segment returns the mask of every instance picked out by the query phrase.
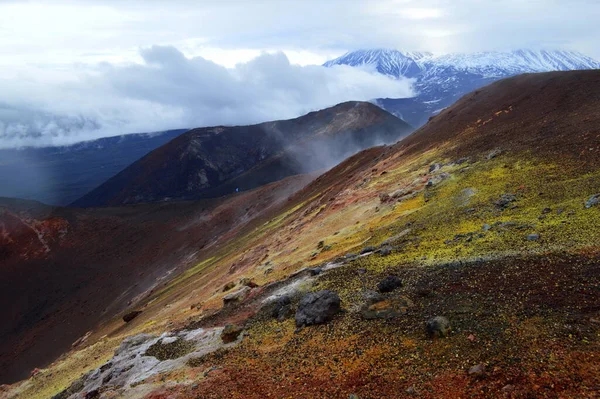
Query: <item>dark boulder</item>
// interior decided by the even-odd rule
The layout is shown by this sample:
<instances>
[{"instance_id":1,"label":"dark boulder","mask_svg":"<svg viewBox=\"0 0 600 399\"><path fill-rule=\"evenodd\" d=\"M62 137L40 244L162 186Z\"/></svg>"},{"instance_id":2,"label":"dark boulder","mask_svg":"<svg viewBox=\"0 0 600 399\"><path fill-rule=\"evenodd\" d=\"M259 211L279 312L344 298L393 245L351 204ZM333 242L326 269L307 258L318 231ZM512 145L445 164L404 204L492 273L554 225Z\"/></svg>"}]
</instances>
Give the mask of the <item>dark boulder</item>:
<instances>
[{"instance_id":1,"label":"dark boulder","mask_svg":"<svg viewBox=\"0 0 600 399\"><path fill-rule=\"evenodd\" d=\"M314 292L306 294L300 301L295 315L296 323L298 327L307 325L322 324L331 320L335 315L341 311L341 302L338 294L329 290L321 290L323 291Z\"/></svg>"},{"instance_id":2,"label":"dark boulder","mask_svg":"<svg viewBox=\"0 0 600 399\"><path fill-rule=\"evenodd\" d=\"M378 283L377 287L380 292L384 293L391 292L398 288L402 286L402 282L399 277L391 275L389 276L388 276Z\"/></svg>"},{"instance_id":3,"label":"dark boulder","mask_svg":"<svg viewBox=\"0 0 600 399\"><path fill-rule=\"evenodd\" d=\"M291 298L287 295L285 295L280 297L275 301L272 312L272 317L276 319L281 322L289 318L293 315L293 312L291 304Z\"/></svg>"},{"instance_id":4,"label":"dark boulder","mask_svg":"<svg viewBox=\"0 0 600 399\"><path fill-rule=\"evenodd\" d=\"M122 317L123 321L127 323L128 323L134 319L142 313L142 311L140 310L137 310L129 312Z\"/></svg>"},{"instance_id":5,"label":"dark boulder","mask_svg":"<svg viewBox=\"0 0 600 399\"><path fill-rule=\"evenodd\" d=\"M512 194L503 194L499 197L501 198L495 202L496 207L502 210L504 210L508 208L511 204L517 200L516 195Z\"/></svg>"},{"instance_id":6,"label":"dark boulder","mask_svg":"<svg viewBox=\"0 0 600 399\"><path fill-rule=\"evenodd\" d=\"M373 246L368 246L364 248L360 251L361 256L362 255L368 253L374 252L377 249Z\"/></svg>"}]
</instances>

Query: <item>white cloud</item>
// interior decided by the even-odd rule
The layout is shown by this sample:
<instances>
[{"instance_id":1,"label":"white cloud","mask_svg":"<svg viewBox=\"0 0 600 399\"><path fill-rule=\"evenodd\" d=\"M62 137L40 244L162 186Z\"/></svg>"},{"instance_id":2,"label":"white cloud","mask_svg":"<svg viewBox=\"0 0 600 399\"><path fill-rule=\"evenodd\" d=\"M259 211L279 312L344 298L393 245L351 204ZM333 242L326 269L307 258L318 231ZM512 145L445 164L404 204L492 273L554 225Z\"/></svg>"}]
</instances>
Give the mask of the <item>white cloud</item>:
<instances>
[{"instance_id":1,"label":"white cloud","mask_svg":"<svg viewBox=\"0 0 600 399\"><path fill-rule=\"evenodd\" d=\"M104 63L92 70L84 68L75 76L53 84L37 80L32 76L17 80L0 80L3 89L0 97L0 147L31 145L65 144L105 136L136 132L158 131L171 128L256 123L268 120L291 118L307 112L350 100L368 100L379 97L405 97L411 95L411 82L407 80L394 80L371 71L342 66L330 68L312 65L304 66L291 64L284 53L263 54L245 63L238 64L233 68L227 68L200 57L188 58L176 48L169 46L154 46L140 51L142 62L124 65Z\"/></svg>"}]
</instances>

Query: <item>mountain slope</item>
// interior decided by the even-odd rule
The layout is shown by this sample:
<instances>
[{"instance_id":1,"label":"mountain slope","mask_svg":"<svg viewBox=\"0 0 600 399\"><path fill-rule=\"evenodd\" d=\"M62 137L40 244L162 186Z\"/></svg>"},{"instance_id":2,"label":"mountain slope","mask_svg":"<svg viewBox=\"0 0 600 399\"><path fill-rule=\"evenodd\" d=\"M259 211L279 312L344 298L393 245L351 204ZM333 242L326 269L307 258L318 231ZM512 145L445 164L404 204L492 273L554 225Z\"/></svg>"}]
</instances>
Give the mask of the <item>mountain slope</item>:
<instances>
[{"instance_id":1,"label":"mountain slope","mask_svg":"<svg viewBox=\"0 0 600 399\"><path fill-rule=\"evenodd\" d=\"M310 172L329 167L362 149L378 144L395 142L410 132L410 126L371 103L348 102L291 120L268 122L252 126L216 127L194 129L152 152L77 201L73 205L81 207L102 206L161 201L167 199L183 199L220 196L240 190L247 190L294 174Z\"/></svg>"},{"instance_id":2,"label":"mountain slope","mask_svg":"<svg viewBox=\"0 0 600 399\"><path fill-rule=\"evenodd\" d=\"M268 217L285 203L288 196L304 186L313 177L302 174L229 198L191 202L141 205L124 208L80 209L48 206L34 201L0 198L0 303L11 304L0 308L0 383L24 379L33 368L44 366L69 349L73 343L99 324L125 311L136 301L165 286L169 276L184 272L198 252L218 249L224 241L254 227L255 221Z\"/></svg>"},{"instance_id":3,"label":"mountain slope","mask_svg":"<svg viewBox=\"0 0 600 399\"><path fill-rule=\"evenodd\" d=\"M397 78L406 77L415 79L414 87L418 95L412 98L402 99L379 99L379 105L416 127L424 124L428 118L450 105L463 95L499 79L524 73L575 70L596 69L600 68L600 62L575 51L518 50L509 52L454 53L441 55L434 55L430 53L412 53L381 49L379 50L360 50L348 53L323 65L346 65L360 67L366 64L380 72ZM410 73L406 74L407 68L390 68L389 65L411 65Z\"/></svg>"},{"instance_id":4,"label":"mountain slope","mask_svg":"<svg viewBox=\"0 0 600 399\"><path fill-rule=\"evenodd\" d=\"M6 397L43 398L58 394L73 398L80 396L248 398L281 397L325 398L357 396L361 398L520 397L593 397L599 383L600 318L600 203L591 200L600 196L600 70L521 75L496 82L464 97L398 144L367 149L345 160L281 202L280 206L235 236L222 235L213 246L200 249L188 262L194 266L134 303L144 312L128 324L117 318L99 325L78 348L26 381L5 389ZM323 324L298 326L293 315L313 297L309 293L324 290L337 293L342 310L325 319ZM247 197L234 205L242 208L254 202ZM437 317L448 319L449 329L441 328ZM177 228L167 227L160 234L177 234ZM236 338L222 333L241 332ZM161 204L177 209L180 204Z\"/></svg>"},{"instance_id":5,"label":"mountain slope","mask_svg":"<svg viewBox=\"0 0 600 399\"><path fill-rule=\"evenodd\" d=\"M69 146L61 146L38 148L0 149L0 196L34 200L53 205L67 205L99 185L144 155L186 131L185 129L145 134L132 134L105 138L84 142Z\"/></svg>"}]
</instances>

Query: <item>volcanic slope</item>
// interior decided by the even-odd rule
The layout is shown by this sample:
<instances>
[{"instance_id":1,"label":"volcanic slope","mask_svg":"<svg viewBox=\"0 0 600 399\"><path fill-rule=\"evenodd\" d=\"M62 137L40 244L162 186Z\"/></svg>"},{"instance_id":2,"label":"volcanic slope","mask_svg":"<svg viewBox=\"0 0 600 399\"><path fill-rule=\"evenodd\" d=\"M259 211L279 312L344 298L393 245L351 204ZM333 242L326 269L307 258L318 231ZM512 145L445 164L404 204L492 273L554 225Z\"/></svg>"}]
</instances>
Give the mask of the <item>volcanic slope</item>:
<instances>
[{"instance_id":1,"label":"volcanic slope","mask_svg":"<svg viewBox=\"0 0 600 399\"><path fill-rule=\"evenodd\" d=\"M81 207L117 205L167 200L216 197L234 192L248 190L295 174L311 172L333 166L347 157L365 148L386 143L393 143L405 136L412 130L408 124L370 103L358 102L347 102L326 109L310 113L295 119L263 123L258 125L229 127L223 126L193 129L147 155L72 204Z\"/></svg>"},{"instance_id":2,"label":"volcanic slope","mask_svg":"<svg viewBox=\"0 0 600 399\"><path fill-rule=\"evenodd\" d=\"M26 381L5 388L5 397L49 397L63 390L60 397L93 395L154 398L257 398L272 397L317 398L348 397L371 398L540 397L569 398L596 397L600 383L600 258L600 70L523 75L503 80L468 95L398 144L366 150L344 161L289 198L283 211L246 233L195 256L196 265L136 304L145 311L128 325L117 319L99 325L83 344ZM343 311L324 324L297 329L292 315L304 293L328 289L339 294ZM198 335L219 333L227 323L242 326L244 333L224 346L205 336L210 345L200 352L195 344ZM446 316L451 327L446 337L430 338L424 324L434 316ZM271 299L285 293L289 295L291 311L273 319ZM394 275L403 283L390 292L374 294L384 277ZM155 366L149 371L133 363L126 373L119 362L128 354ZM123 343L114 359L112 352L125 337L147 332ZM154 348L137 353L133 345ZM231 291L241 300L232 304Z\"/></svg>"},{"instance_id":3,"label":"volcanic slope","mask_svg":"<svg viewBox=\"0 0 600 399\"><path fill-rule=\"evenodd\" d=\"M199 252L220 246L220 240L233 237L251 226L254 220L279 209L289 196L315 177L302 175L288 178L259 189L217 200L138 205L128 207L87 209L52 207L34 201L0 198L0 303L11 305L0 307L0 381L12 381L26 377L33 368L46 365L70 348L71 344L102 321L121 313L140 298L165 284L170 275L176 275L187 268Z\"/></svg>"}]
</instances>

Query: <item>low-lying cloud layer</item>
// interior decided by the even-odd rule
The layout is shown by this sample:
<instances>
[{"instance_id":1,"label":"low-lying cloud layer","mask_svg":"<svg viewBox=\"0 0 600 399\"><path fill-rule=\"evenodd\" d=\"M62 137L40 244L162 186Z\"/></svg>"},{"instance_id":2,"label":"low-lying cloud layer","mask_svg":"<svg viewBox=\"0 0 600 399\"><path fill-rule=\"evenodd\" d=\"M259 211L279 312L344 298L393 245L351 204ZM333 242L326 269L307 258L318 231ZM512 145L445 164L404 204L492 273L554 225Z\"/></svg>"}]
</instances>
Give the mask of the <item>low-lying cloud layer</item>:
<instances>
[{"instance_id":1,"label":"low-lying cloud layer","mask_svg":"<svg viewBox=\"0 0 600 399\"><path fill-rule=\"evenodd\" d=\"M107 136L129 133L159 131L173 128L257 123L262 121L289 118L349 100L368 100L380 97L402 98L411 95L411 80L395 80L371 71L341 66L330 68L292 65L284 53L264 54L248 62L229 69L200 57L188 58L176 48L169 46L154 46L140 51L144 63L125 65L102 64L93 69L85 68L67 81L52 84L35 80L35 76L25 76L21 79L0 80L3 89L0 95L0 148L28 146L62 145Z\"/></svg>"}]
</instances>

